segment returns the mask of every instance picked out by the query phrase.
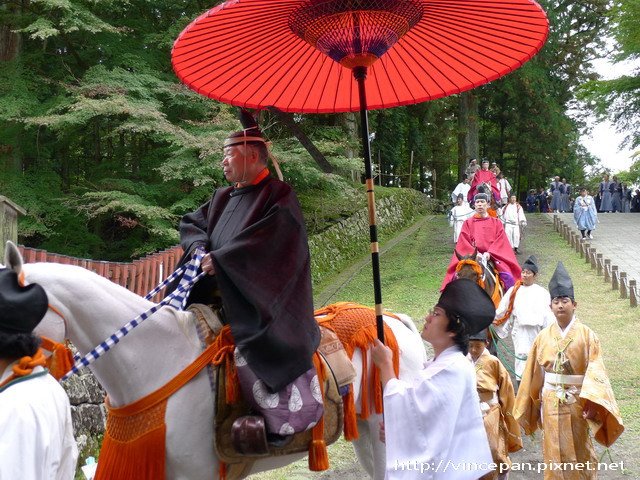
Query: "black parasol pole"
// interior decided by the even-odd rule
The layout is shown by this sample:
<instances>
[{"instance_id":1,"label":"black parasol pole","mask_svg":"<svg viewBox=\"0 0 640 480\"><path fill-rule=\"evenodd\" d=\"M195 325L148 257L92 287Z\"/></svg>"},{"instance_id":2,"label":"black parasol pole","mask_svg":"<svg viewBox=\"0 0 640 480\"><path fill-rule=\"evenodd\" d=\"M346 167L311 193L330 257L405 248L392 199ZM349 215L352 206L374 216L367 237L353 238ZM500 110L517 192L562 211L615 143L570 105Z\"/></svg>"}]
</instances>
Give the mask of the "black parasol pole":
<instances>
[{"instance_id":1,"label":"black parasol pole","mask_svg":"<svg viewBox=\"0 0 640 480\"><path fill-rule=\"evenodd\" d=\"M365 86L365 81L367 73L367 67L354 67L353 70L354 77L358 85L360 104L361 130L365 171L365 182L367 193L370 238L374 291L375 306L377 333L379 340L384 343L383 313L380 272L379 251L379 246L377 236L376 211L375 203L374 184L372 173L367 105Z\"/></svg>"}]
</instances>

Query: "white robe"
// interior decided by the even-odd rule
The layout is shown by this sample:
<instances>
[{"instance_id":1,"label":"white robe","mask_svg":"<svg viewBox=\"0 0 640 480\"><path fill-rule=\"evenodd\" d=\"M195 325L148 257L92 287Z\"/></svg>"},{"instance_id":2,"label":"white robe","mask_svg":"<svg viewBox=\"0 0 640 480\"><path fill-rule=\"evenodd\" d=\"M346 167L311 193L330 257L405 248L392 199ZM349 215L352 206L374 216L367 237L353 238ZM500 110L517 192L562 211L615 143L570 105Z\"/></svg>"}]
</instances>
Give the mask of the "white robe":
<instances>
[{"instance_id":1,"label":"white robe","mask_svg":"<svg viewBox=\"0 0 640 480\"><path fill-rule=\"evenodd\" d=\"M518 248L520 243L520 225L526 226L526 219L523 208L518 203L512 204L509 203L501 209L501 219L504 224L505 233L510 243L513 248Z\"/></svg>"},{"instance_id":2,"label":"white robe","mask_svg":"<svg viewBox=\"0 0 640 480\"><path fill-rule=\"evenodd\" d=\"M466 202L461 205L457 205L452 208L450 214L450 226L452 226L454 230L454 237L453 235L454 244L458 240L464 221L471 217L475 212L475 210L470 208Z\"/></svg>"},{"instance_id":3,"label":"white robe","mask_svg":"<svg viewBox=\"0 0 640 480\"><path fill-rule=\"evenodd\" d=\"M31 375L5 387L0 393L0 479L5 480L19 479L38 480L70 480L74 478L78 452L73 433L69 401L66 393L56 380L41 367L35 367ZM12 372L13 363L3 372L0 382L7 378Z\"/></svg>"},{"instance_id":4,"label":"white robe","mask_svg":"<svg viewBox=\"0 0 640 480\"><path fill-rule=\"evenodd\" d=\"M514 347L514 353L523 359L515 359L515 371L519 380L526 366L526 358L536 337L541 330L555 322L555 317L550 308L551 301L549 292L542 286L534 284L530 286L521 285L517 291L511 316L501 325L495 327L496 332L500 338L506 338L510 331ZM512 286L503 297L496 311L496 318L502 317L507 309L514 289Z\"/></svg>"},{"instance_id":5,"label":"white robe","mask_svg":"<svg viewBox=\"0 0 640 480\"><path fill-rule=\"evenodd\" d=\"M451 195L452 200L454 204L456 203L458 195L461 194L463 195L463 202L468 205L467 198L468 193L471 187L472 186L468 183L460 182L455 188Z\"/></svg>"},{"instance_id":6,"label":"white robe","mask_svg":"<svg viewBox=\"0 0 640 480\"><path fill-rule=\"evenodd\" d=\"M467 480L479 478L491 468L492 459L479 405L474 368L456 345L444 350L435 360L427 363L418 380L410 384L397 379L390 380L385 386L384 397L387 479L418 479Z\"/></svg>"}]
</instances>

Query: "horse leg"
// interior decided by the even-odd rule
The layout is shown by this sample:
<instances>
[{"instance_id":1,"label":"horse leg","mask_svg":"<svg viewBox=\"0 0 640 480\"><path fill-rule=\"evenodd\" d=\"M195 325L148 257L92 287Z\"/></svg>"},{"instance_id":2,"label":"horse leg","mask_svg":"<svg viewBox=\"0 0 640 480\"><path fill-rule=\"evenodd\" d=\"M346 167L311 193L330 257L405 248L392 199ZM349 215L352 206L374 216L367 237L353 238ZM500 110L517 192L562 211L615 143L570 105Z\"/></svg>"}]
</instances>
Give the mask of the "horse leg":
<instances>
[{"instance_id":1,"label":"horse leg","mask_svg":"<svg viewBox=\"0 0 640 480\"><path fill-rule=\"evenodd\" d=\"M374 480L384 480L386 467L386 451L385 444L381 442L379 437L380 427L382 420L382 415L373 413L365 420L358 418L357 423L359 438L353 442L353 447L359 462L363 467L369 476Z\"/></svg>"}]
</instances>

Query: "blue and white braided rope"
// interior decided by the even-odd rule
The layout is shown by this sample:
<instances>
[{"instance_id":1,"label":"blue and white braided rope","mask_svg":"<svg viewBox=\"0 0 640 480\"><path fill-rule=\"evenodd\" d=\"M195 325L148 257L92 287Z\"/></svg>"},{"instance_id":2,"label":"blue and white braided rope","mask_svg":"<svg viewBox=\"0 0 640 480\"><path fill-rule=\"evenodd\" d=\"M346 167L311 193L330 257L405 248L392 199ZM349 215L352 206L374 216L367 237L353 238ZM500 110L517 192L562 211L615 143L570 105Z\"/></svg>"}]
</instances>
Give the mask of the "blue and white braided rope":
<instances>
[{"instance_id":1,"label":"blue and white braided rope","mask_svg":"<svg viewBox=\"0 0 640 480\"><path fill-rule=\"evenodd\" d=\"M75 363L71 370L64 375L60 381L64 381L76 374L82 369L92 363L115 345L134 328L151 316L161 308L166 305L170 306L178 310L183 310L186 304L189 292L195 283L206 274L202 272L198 274L196 273L205 254L204 249L198 247L195 251L193 256L189 264L183 266L178 269L168 278L144 297L149 300L163 288L178 277L183 271L184 273L181 280L177 288L160 302L138 316L119 329L93 349L82 358L75 357Z\"/></svg>"}]
</instances>

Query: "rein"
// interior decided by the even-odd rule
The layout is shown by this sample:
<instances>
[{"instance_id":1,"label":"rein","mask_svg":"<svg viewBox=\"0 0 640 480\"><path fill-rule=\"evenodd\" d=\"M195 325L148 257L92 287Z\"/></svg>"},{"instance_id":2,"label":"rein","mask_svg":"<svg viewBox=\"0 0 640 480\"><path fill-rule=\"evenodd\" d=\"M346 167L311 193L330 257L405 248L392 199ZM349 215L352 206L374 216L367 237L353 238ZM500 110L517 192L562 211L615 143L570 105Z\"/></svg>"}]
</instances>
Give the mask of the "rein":
<instances>
[{"instance_id":1,"label":"rein","mask_svg":"<svg viewBox=\"0 0 640 480\"><path fill-rule=\"evenodd\" d=\"M189 264L183 266L178 269L168 278L148 294L144 298L149 300L165 286L174 280L183 272L184 273L176 290L163 299L162 301L139 315L108 337L83 357L77 360L74 365L60 380L65 381L85 367L91 364L115 345L132 330L156 312L162 307L166 305L170 306L178 310L182 310L186 304L189 292L195 283L207 273L202 272L199 274L196 273L205 254L204 250L198 246Z\"/></svg>"}]
</instances>

